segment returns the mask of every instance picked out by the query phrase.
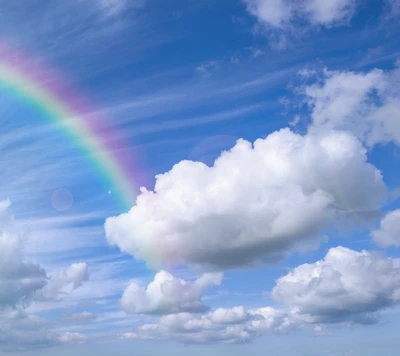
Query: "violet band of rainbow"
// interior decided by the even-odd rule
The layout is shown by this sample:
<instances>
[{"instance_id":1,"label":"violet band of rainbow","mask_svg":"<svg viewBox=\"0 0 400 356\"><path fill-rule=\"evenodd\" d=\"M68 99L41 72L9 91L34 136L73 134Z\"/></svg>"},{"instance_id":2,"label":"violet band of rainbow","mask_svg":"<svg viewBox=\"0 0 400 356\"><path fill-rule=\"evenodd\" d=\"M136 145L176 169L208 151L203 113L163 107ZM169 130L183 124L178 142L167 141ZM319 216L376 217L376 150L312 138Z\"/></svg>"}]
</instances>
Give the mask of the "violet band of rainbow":
<instances>
[{"instance_id":1,"label":"violet band of rainbow","mask_svg":"<svg viewBox=\"0 0 400 356\"><path fill-rule=\"evenodd\" d=\"M113 128L111 118L101 114L102 110L97 110L93 108L82 94L68 86L67 82L60 74L49 68L44 69L43 65L32 59L27 60L26 56L4 44L0 44L0 85L12 94L17 96L28 103L41 113L44 119L60 126L66 136L90 157L90 161L111 189L118 202L120 209L127 211L134 205L138 190L134 179L139 174L138 160L128 148L130 144L122 139L122 135Z\"/></svg>"}]
</instances>

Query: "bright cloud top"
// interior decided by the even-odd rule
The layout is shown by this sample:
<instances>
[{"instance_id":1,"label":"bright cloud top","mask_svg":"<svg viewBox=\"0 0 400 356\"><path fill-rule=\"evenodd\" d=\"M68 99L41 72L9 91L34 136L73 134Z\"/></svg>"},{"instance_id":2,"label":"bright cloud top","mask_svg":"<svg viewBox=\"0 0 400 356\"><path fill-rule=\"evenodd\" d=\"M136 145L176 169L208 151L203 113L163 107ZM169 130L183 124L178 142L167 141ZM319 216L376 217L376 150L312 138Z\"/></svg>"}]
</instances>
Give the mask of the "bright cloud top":
<instances>
[{"instance_id":1,"label":"bright cloud top","mask_svg":"<svg viewBox=\"0 0 400 356\"><path fill-rule=\"evenodd\" d=\"M153 313L164 314L183 312L202 312L208 309L203 303L201 299L207 288L221 284L223 276L219 273L213 274L205 274L199 278L192 282L187 281L175 277L166 271L161 271L155 275L154 280L145 288L136 282L132 282L125 291L120 302L122 308L129 313L142 314L149 314Z\"/></svg>"},{"instance_id":2,"label":"bright cloud top","mask_svg":"<svg viewBox=\"0 0 400 356\"><path fill-rule=\"evenodd\" d=\"M316 323L331 323L344 322L367 323L375 322L377 318L376 312L393 306L400 301L400 259L391 259L365 251L358 252L343 247L331 248L323 260L310 264L305 264L295 268L288 274L278 279L276 287L272 291L273 298L289 307L294 318L303 322Z\"/></svg>"},{"instance_id":3,"label":"bright cloud top","mask_svg":"<svg viewBox=\"0 0 400 356\"><path fill-rule=\"evenodd\" d=\"M388 213L382 220L378 229L372 232L373 237L375 242L380 245L385 247L392 246L400 246L400 209L396 210Z\"/></svg>"},{"instance_id":4,"label":"bright cloud top","mask_svg":"<svg viewBox=\"0 0 400 356\"><path fill-rule=\"evenodd\" d=\"M257 343L238 352L245 354L272 354L356 355L397 352L400 299L400 221L398 190L400 139L400 54L399 29L400 0L302 0L166 1L132 0L0 1L2 99L0 105L2 168L0 175L0 306L0 353L104 355L135 352L142 354L179 354L184 349L192 355L236 354L232 346L214 344ZM333 336L305 344L312 334ZM145 166L158 174L154 180L142 172ZM138 172L137 156L147 159ZM137 192L135 185L139 180L147 187ZM68 91L66 82L82 87Z\"/></svg>"},{"instance_id":5,"label":"bright cloud top","mask_svg":"<svg viewBox=\"0 0 400 356\"><path fill-rule=\"evenodd\" d=\"M303 88L307 103L311 109L311 115L313 123L309 130L315 133L337 129L350 131L369 146L373 146L378 143L384 143L392 141L400 146L400 127L397 122L400 115L400 93L398 84L400 80L400 69L386 71L375 69L368 72L334 71L324 70L321 76L315 76L315 82Z\"/></svg>"},{"instance_id":6,"label":"bright cloud top","mask_svg":"<svg viewBox=\"0 0 400 356\"><path fill-rule=\"evenodd\" d=\"M305 248L311 239L315 241L322 228L334 217L344 217L348 214L364 213L377 210L385 197L386 191L380 172L367 161L366 151L354 136L341 132L333 132L318 136L312 135L300 136L286 128L253 143L240 139L234 148L220 156L211 168L200 162L183 161L175 165L169 172L157 176L154 191L143 189L137 200L137 204L126 214L108 219L105 225L108 241L139 259L155 259L161 263L185 263L191 265L200 265L206 268L223 269L259 262L278 262L291 249Z\"/></svg>"},{"instance_id":7,"label":"bright cloud top","mask_svg":"<svg viewBox=\"0 0 400 356\"><path fill-rule=\"evenodd\" d=\"M276 281L276 285L270 294L280 306L273 308L269 306L253 309L238 306L230 308L218 308L203 314L184 312L171 314L162 316L157 323L140 325L134 332L125 333L121 338L128 339L148 339L175 340L186 343L237 343L250 342L255 338L272 332L277 333L286 332L293 329L308 329L320 333L331 324L343 323L350 324L362 324L378 322L381 311L396 306L400 301L400 259L390 258L365 251L358 252L344 247L336 247L329 250L324 259L314 263L300 265Z\"/></svg>"}]
</instances>

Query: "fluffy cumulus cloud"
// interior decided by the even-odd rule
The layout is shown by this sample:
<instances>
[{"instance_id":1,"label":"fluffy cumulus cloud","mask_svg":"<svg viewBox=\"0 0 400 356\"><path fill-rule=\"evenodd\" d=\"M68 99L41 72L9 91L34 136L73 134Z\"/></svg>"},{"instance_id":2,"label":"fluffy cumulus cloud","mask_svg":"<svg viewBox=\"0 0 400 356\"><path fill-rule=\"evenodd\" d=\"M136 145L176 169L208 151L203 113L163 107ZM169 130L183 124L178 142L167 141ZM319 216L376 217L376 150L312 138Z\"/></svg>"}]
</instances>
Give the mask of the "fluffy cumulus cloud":
<instances>
[{"instance_id":1,"label":"fluffy cumulus cloud","mask_svg":"<svg viewBox=\"0 0 400 356\"><path fill-rule=\"evenodd\" d=\"M286 38L292 36L296 33L303 32L306 28L323 26L330 27L348 23L354 12L356 4L356 0L306 0L302 1L282 0L243 0L247 7L248 12L256 18L262 29L267 31L268 34L277 35L281 46Z\"/></svg>"},{"instance_id":2,"label":"fluffy cumulus cloud","mask_svg":"<svg viewBox=\"0 0 400 356\"><path fill-rule=\"evenodd\" d=\"M0 350L10 351L29 350L44 347L53 346L63 341L60 334L50 329L48 321L27 313L26 308L33 303L40 302L45 295L47 299L55 299L66 292L65 286L70 285L72 290L78 288L88 277L86 264L80 264L72 265L63 273L59 277L49 278L45 270L39 265L25 261L24 250L24 242L26 238L26 233L18 224L10 213L10 201L0 201ZM52 293L48 293L51 289Z\"/></svg>"},{"instance_id":3,"label":"fluffy cumulus cloud","mask_svg":"<svg viewBox=\"0 0 400 356\"><path fill-rule=\"evenodd\" d=\"M302 265L294 269L288 274L278 279L275 287L272 292L273 298L290 308L292 317L298 322L313 323L337 323L341 322L368 323L377 321L377 312L395 305L400 302L400 259L388 258L365 251L358 252L342 247L330 248L324 259L315 263Z\"/></svg>"},{"instance_id":4,"label":"fluffy cumulus cloud","mask_svg":"<svg viewBox=\"0 0 400 356\"><path fill-rule=\"evenodd\" d=\"M400 209L396 210L388 213L382 220L378 229L372 232L373 240L378 244L385 247L390 246L400 246Z\"/></svg>"},{"instance_id":5,"label":"fluffy cumulus cloud","mask_svg":"<svg viewBox=\"0 0 400 356\"><path fill-rule=\"evenodd\" d=\"M87 264L83 262L71 264L68 268L52 278L48 280L47 284L41 289L36 293L36 298L39 300L43 299L47 300L58 299L75 290L81 286L89 280L89 269Z\"/></svg>"},{"instance_id":6,"label":"fluffy cumulus cloud","mask_svg":"<svg viewBox=\"0 0 400 356\"><path fill-rule=\"evenodd\" d=\"M203 303L201 299L205 291L211 286L220 285L223 275L219 273L211 274L205 274L194 281L187 281L173 276L164 270L156 274L154 280L146 288L133 281L127 288L123 294L120 303L123 309L129 313L144 314L149 314L153 313L164 314L183 312L201 312L206 310L207 308Z\"/></svg>"},{"instance_id":7,"label":"fluffy cumulus cloud","mask_svg":"<svg viewBox=\"0 0 400 356\"><path fill-rule=\"evenodd\" d=\"M276 308L266 307L251 309L240 306L229 308L220 308L204 313L181 312L161 316L157 323L140 325L137 329L122 336L123 339L147 339L175 340L185 343L237 343L250 342L255 338L272 332L281 333L296 329L305 329L312 330L318 335L326 335L330 325L339 323L352 324L367 324L377 322L382 311L400 304L400 259L391 258L365 251L355 251L341 246L329 250L324 259L311 264L302 264L277 280L271 294L278 304Z\"/></svg>"},{"instance_id":8,"label":"fluffy cumulus cloud","mask_svg":"<svg viewBox=\"0 0 400 356\"><path fill-rule=\"evenodd\" d=\"M28 303L36 291L44 287L47 282L46 272L38 265L24 261L22 244L23 240L24 232L18 228L13 218L9 213L10 201L1 201L0 204L0 309L6 307L14 307L23 304Z\"/></svg>"},{"instance_id":9,"label":"fluffy cumulus cloud","mask_svg":"<svg viewBox=\"0 0 400 356\"><path fill-rule=\"evenodd\" d=\"M366 145L371 146L380 143L393 142L400 146L400 127L398 123L400 119L400 92L399 88L400 78L400 68L386 71L375 69L368 72L334 71L325 70L312 78L313 82L303 88L305 99L311 110L312 125L309 130L317 134L334 129L345 130L357 135Z\"/></svg>"},{"instance_id":10,"label":"fluffy cumulus cloud","mask_svg":"<svg viewBox=\"0 0 400 356\"><path fill-rule=\"evenodd\" d=\"M252 341L254 338L267 332L283 332L291 328L292 324L286 313L272 308L247 309L241 306L228 309L222 308L216 310L202 315L190 313L180 313L161 317L157 324L147 324L140 326L134 333L126 333L121 337L125 339L163 339L168 340L172 339L186 343L242 343Z\"/></svg>"},{"instance_id":11,"label":"fluffy cumulus cloud","mask_svg":"<svg viewBox=\"0 0 400 356\"><path fill-rule=\"evenodd\" d=\"M380 172L367 161L366 151L355 137L346 133L333 131L325 134L300 136L287 129L283 129L253 143L240 139L234 148L221 154L211 168L200 162L184 161L177 164L168 172L157 176L154 191L143 189L137 200L137 204L128 213L107 219L105 226L108 241L139 259L147 259L164 263L185 263L191 265L200 265L206 268L223 269L259 262L278 262L289 250L309 248L310 241L315 241L322 228L334 217L366 213L378 209L386 193Z\"/></svg>"}]
</instances>

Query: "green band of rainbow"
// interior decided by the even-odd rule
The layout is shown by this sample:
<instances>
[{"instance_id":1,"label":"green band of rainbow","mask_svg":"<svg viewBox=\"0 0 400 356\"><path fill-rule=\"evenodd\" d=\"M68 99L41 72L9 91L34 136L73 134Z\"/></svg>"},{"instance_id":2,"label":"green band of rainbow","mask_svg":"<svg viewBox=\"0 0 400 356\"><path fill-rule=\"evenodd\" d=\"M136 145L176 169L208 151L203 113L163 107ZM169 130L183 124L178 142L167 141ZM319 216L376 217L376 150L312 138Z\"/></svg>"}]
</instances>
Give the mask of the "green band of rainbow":
<instances>
[{"instance_id":1,"label":"green band of rainbow","mask_svg":"<svg viewBox=\"0 0 400 356\"><path fill-rule=\"evenodd\" d=\"M32 60L26 61L26 57L4 45L0 45L0 85L12 94L17 95L39 111L44 119L58 124L68 138L72 139L89 156L92 163L112 189L122 210L128 210L134 205L137 193L137 189L135 185L135 176L137 172L137 160L122 142L121 138L112 127L112 123L109 117L104 117L96 113L83 97L67 87L60 75L49 69L45 69Z\"/></svg>"}]
</instances>

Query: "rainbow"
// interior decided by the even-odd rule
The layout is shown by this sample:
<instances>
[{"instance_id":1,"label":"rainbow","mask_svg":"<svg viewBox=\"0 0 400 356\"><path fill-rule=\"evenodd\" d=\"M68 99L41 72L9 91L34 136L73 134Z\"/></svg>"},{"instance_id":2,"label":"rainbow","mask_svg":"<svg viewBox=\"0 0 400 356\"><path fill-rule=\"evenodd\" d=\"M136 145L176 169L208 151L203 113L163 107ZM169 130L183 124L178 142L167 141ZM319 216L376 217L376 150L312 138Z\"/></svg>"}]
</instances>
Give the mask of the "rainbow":
<instances>
[{"instance_id":1,"label":"rainbow","mask_svg":"<svg viewBox=\"0 0 400 356\"><path fill-rule=\"evenodd\" d=\"M135 184L138 165L137 160L127 148L127 144L122 141L121 137L110 124L110 118L103 115L100 110L94 110L85 98L70 87L64 78L46 65L46 69L30 56L25 55L4 44L0 44L0 86L12 95L17 96L40 112L44 119L59 126L64 132L67 137L71 140L88 156L100 175L112 190L113 194L116 198L121 209L125 211L130 209L134 204L137 194L137 188Z\"/></svg>"}]
</instances>

